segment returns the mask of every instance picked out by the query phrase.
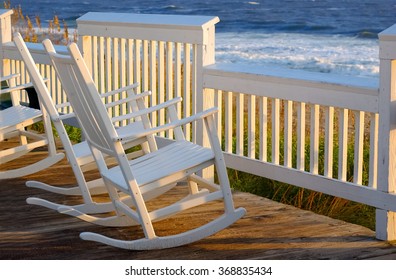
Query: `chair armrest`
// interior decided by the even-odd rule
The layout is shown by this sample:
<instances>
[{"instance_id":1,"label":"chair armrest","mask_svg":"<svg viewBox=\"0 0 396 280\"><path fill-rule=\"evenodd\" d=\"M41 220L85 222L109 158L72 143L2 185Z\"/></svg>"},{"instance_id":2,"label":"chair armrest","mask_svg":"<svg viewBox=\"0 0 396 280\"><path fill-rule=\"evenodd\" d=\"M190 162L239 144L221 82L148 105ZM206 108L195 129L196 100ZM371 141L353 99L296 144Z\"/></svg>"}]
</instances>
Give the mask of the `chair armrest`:
<instances>
[{"instance_id":1,"label":"chair armrest","mask_svg":"<svg viewBox=\"0 0 396 280\"><path fill-rule=\"evenodd\" d=\"M75 113L69 113L67 114L60 114L58 118L58 120L64 120L68 119L73 118L76 116Z\"/></svg>"},{"instance_id":2,"label":"chair armrest","mask_svg":"<svg viewBox=\"0 0 396 280\"><path fill-rule=\"evenodd\" d=\"M108 108L109 108L122 104L139 99L142 99L147 96L151 95L151 92L149 91L147 91L139 94L135 94L119 100L105 104L105 107ZM103 97L102 95L101 97Z\"/></svg>"},{"instance_id":3,"label":"chair armrest","mask_svg":"<svg viewBox=\"0 0 396 280\"><path fill-rule=\"evenodd\" d=\"M70 102L66 102L58 104L57 104L54 106L58 109L67 107L71 107L71 106Z\"/></svg>"},{"instance_id":4,"label":"chair armrest","mask_svg":"<svg viewBox=\"0 0 396 280\"><path fill-rule=\"evenodd\" d=\"M113 123L114 122L135 118L140 116L149 114L150 113L164 109L178 103L182 101L182 97L177 97L175 98L167 101L141 110L120 116L112 118Z\"/></svg>"},{"instance_id":5,"label":"chair armrest","mask_svg":"<svg viewBox=\"0 0 396 280\"><path fill-rule=\"evenodd\" d=\"M138 83L136 83L123 87L120 88L109 92L103 93L100 94L102 98L112 96L118 93L124 92L135 88L138 86Z\"/></svg>"},{"instance_id":6,"label":"chair armrest","mask_svg":"<svg viewBox=\"0 0 396 280\"><path fill-rule=\"evenodd\" d=\"M12 91L22 90L28 87L33 87L33 84L31 83L25 83L27 84L23 84L11 87L5 88L0 90L0 94L9 93L14 92Z\"/></svg>"},{"instance_id":7,"label":"chair armrest","mask_svg":"<svg viewBox=\"0 0 396 280\"><path fill-rule=\"evenodd\" d=\"M20 74L10 74L12 75L8 75L6 76L0 77L0 82L10 80L16 78L20 76Z\"/></svg>"},{"instance_id":8,"label":"chair armrest","mask_svg":"<svg viewBox=\"0 0 396 280\"><path fill-rule=\"evenodd\" d=\"M35 86L30 82L28 83L22 84L11 87L5 88L0 90L0 95L6 93L10 93L14 91L22 90L27 88ZM15 78L19 76L19 74L12 74L14 75L10 75L2 78L11 77L7 79L2 80L2 81L11 79L11 78ZM45 80L43 81L47 83L50 80L48 79L43 79Z\"/></svg>"},{"instance_id":9,"label":"chair armrest","mask_svg":"<svg viewBox=\"0 0 396 280\"><path fill-rule=\"evenodd\" d=\"M165 124L160 126L147 129L137 133L131 132L132 133L119 134L118 137L113 139L115 142L141 138L146 136L158 133L164 131L172 129L203 119L218 112L218 108L214 107L204 111L182 119Z\"/></svg>"}]
</instances>

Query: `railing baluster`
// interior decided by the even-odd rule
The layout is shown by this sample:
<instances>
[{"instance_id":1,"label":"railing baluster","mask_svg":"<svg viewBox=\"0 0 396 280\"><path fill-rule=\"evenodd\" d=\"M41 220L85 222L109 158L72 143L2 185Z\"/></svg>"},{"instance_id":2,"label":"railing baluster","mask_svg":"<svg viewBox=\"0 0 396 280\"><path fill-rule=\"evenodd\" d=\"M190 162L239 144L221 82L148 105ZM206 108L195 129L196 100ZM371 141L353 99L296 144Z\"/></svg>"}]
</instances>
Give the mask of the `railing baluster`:
<instances>
[{"instance_id":1,"label":"railing baluster","mask_svg":"<svg viewBox=\"0 0 396 280\"><path fill-rule=\"evenodd\" d=\"M103 93L103 92L107 91L105 89L105 51L104 53L105 47L105 42L104 37L99 37L99 43L98 56L99 54L98 61L98 67L99 71L98 80L98 84L97 82L99 92Z\"/></svg>"},{"instance_id":2,"label":"railing baluster","mask_svg":"<svg viewBox=\"0 0 396 280\"><path fill-rule=\"evenodd\" d=\"M319 127L320 119L319 121L320 114L319 109L320 109L319 105L315 104L311 105L311 109L310 132L310 172L314 174L318 174L319 169L319 165L318 161L319 157Z\"/></svg>"},{"instance_id":3,"label":"railing baluster","mask_svg":"<svg viewBox=\"0 0 396 280\"><path fill-rule=\"evenodd\" d=\"M166 77L166 86L165 84L166 90L166 100L169 100L173 98L173 75L174 71L173 66L173 45L171 42L167 42L166 45L166 62L165 60L166 65L166 69L165 73ZM169 130L166 135L170 138L172 139L173 137L173 130Z\"/></svg>"},{"instance_id":4,"label":"railing baluster","mask_svg":"<svg viewBox=\"0 0 396 280\"><path fill-rule=\"evenodd\" d=\"M284 166L291 168L292 166L292 136L293 128L292 130L293 118L293 102L289 100L287 100L283 102L285 102L284 113Z\"/></svg>"},{"instance_id":5,"label":"railing baluster","mask_svg":"<svg viewBox=\"0 0 396 280\"><path fill-rule=\"evenodd\" d=\"M126 58L126 51L125 47L126 42L124 38L121 38L119 43L120 49L120 63L119 67L120 77L120 87L124 87L126 84L126 63L127 65ZM122 103L119 107L119 113L120 115L124 115L128 112L127 105ZM124 98L128 95L124 92L120 94L120 98L124 99ZM119 123L123 126L127 124L127 120L124 120Z\"/></svg>"},{"instance_id":6,"label":"railing baluster","mask_svg":"<svg viewBox=\"0 0 396 280\"><path fill-rule=\"evenodd\" d=\"M232 141L233 143L232 136L232 130L233 118L232 114L233 110L233 104L232 99L233 101L233 96L232 92L227 92L225 95L225 152L230 153L232 153Z\"/></svg>"},{"instance_id":7,"label":"railing baluster","mask_svg":"<svg viewBox=\"0 0 396 280\"><path fill-rule=\"evenodd\" d=\"M157 42L155 41L151 41L150 46L149 54L150 74L150 89L152 94L151 95L149 99L150 101L151 106L157 105L157 74ZM151 121L154 126L157 126L158 119L158 115L156 111L151 114Z\"/></svg>"},{"instance_id":8,"label":"railing baluster","mask_svg":"<svg viewBox=\"0 0 396 280\"><path fill-rule=\"evenodd\" d=\"M165 57L164 42L160 40L158 47L158 97L159 103L163 103L165 99L165 65L164 67ZM159 123L157 124L161 125L165 123L165 115L163 111L159 112ZM164 137L166 133L162 132L161 131L160 136Z\"/></svg>"},{"instance_id":9,"label":"railing baluster","mask_svg":"<svg viewBox=\"0 0 396 280\"><path fill-rule=\"evenodd\" d=\"M113 38L112 51L112 90L118 88L119 88L120 84L119 83L119 39L117 38ZM119 114L118 108L112 110L112 115L114 116L118 116ZM116 96L113 96L112 100L115 101L119 100L119 95L114 95Z\"/></svg>"},{"instance_id":10,"label":"railing baluster","mask_svg":"<svg viewBox=\"0 0 396 280\"><path fill-rule=\"evenodd\" d=\"M137 91L140 92L141 92L142 88L141 74L142 70L141 54L142 42L141 40L135 40L134 45L134 69L134 82L140 83L139 84L138 88L137 86Z\"/></svg>"},{"instance_id":11,"label":"railing baluster","mask_svg":"<svg viewBox=\"0 0 396 280\"><path fill-rule=\"evenodd\" d=\"M268 139L268 98L266 97L259 97L260 102L259 105L259 110L260 118L259 122L260 126L260 138L259 142L260 148L259 154L259 159L266 162L268 157L267 155L268 151L267 142L268 142L267 137Z\"/></svg>"},{"instance_id":12,"label":"railing baluster","mask_svg":"<svg viewBox=\"0 0 396 280\"><path fill-rule=\"evenodd\" d=\"M253 95L249 95L248 98L248 150L248 155L246 155L250 158L254 158L256 157L255 153L256 149L255 147L256 139L256 97Z\"/></svg>"},{"instance_id":13,"label":"railing baluster","mask_svg":"<svg viewBox=\"0 0 396 280\"><path fill-rule=\"evenodd\" d=\"M277 164L279 164L279 159L280 153L279 155L280 127L280 100L276 98L272 100L272 156L272 163Z\"/></svg>"},{"instance_id":14,"label":"railing baluster","mask_svg":"<svg viewBox=\"0 0 396 280\"><path fill-rule=\"evenodd\" d=\"M134 54L134 40L130 39L128 39L127 42L127 47L126 45L127 51L128 60L127 67L127 82L128 84L132 84L135 82L134 77L134 59L135 61Z\"/></svg>"},{"instance_id":15,"label":"railing baluster","mask_svg":"<svg viewBox=\"0 0 396 280\"><path fill-rule=\"evenodd\" d=\"M299 170L304 171L305 169L305 136L306 130L305 132L306 124L306 105L304 102L300 102L297 107L297 152L296 150L297 158L297 163L296 168Z\"/></svg>"},{"instance_id":16,"label":"railing baluster","mask_svg":"<svg viewBox=\"0 0 396 280\"><path fill-rule=\"evenodd\" d=\"M184 76L183 83L183 116L186 117L190 115L191 113L191 44L184 44L184 57L183 62L184 66L183 71L184 73L183 78ZM184 126L184 130L186 138L186 139L191 140L191 126L192 125L188 124Z\"/></svg>"},{"instance_id":17,"label":"railing baluster","mask_svg":"<svg viewBox=\"0 0 396 280\"><path fill-rule=\"evenodd\" d=\"M379 114L371 113L370 116L370 151L369 172L369 179L368 186L375 188L377 188L378 172L378 140L379 118Z\"/></svg>"},{"instance_id":18,"label":"railing baluster","mask_svg":"<svg viewBox=\"0 0 396 280\"><path fill-rule=\"evenodd\" d=\"M215 116L215 122L217 129L217 133L219 140L219 141L221 144L223 139L222 126L222 112L223 108L222 103L222 91L220 90L215 90L214 95L215 99L214 102L214 106L218 108L218 112Z\"/></svg>"},{"instance_id":19,"label":"railing baluster","mask_svg":"<svg viewBox=\"0 0 396 280\"><path fill-rule=\"evenodd\" d=\"M149 50L148 41L146 40L143 41L142 54L142 64L141 68L142 78L142 84L141 91L145 91L149 90ZM148 106L148 104L146 101L146 106Z\"/></svg>"},{"instance_id":20,"label":"railing baluster","mask_svg":"<svg viewBox=\"0 0 396 280\"><path fill-rule=\"evenodd\" d=\"M91 54L92 62L92 76L97 85L98 85L99 74L98 59L98 37L96 36L92 36L91 39L92 45L91 43L91 48L92 56Z\"/></svg>"},{"instance_id":21,"label":"railing baluster","mask_svg":"<svg viewBox=\"0 0 396 280\"><path fill-rule=\"evenodd\" d=\"M236 96L236 154L240 155L244 155L244 95L240 93L237 93Z\"/></svg>"},{"instance_id":22,"label":"railing baluster","mask_svg":"<svg viewBox=\"0 0 396 280\"><path fill-rule=\"evenodd\" d=\"M324 172L324 176L329 177L331 178L333 173L333 162L334 130L334 107L326 107L325 112L325 151Z\"/></svg>"},{"instance_id":23,"label":"railing baluster","mask_svg":"<svg viewBox=\"0 0 396 280\"><path fill-rule=\"evenodd\" d=\"M338 173L338 179L344 181L346 181L347 173L347 153L348 147L347 149L348 137L348 109L340 109L339 120L339 152Z\"/></svg>"},{"instance_id":24,"label":"railing baluster","mask_svg":"<svg viewBox=\"0 0 396 280\"><path fill-rule=\"evenodd\" d=\"M182 67L181 58L182 54L181 47L181 43L175 43L175 59L174 63L175 63L174 83L174 97L182 97L181 85L182 77L181 69ZM182 114L181 104L180 102L177 106L178 117L181 118Z\"/></svg>"},{"instance_id":25,"label":"railing baluster","mask_svg":"<svg viewBox=\"0 0 396 280\"><path fill-rule=\"evenodd\" d=\"M354 171L353 182L357 184L362 184L362 180L363 158L363 151L364 129L364 112L360 111L355 111L355 133L354 154Z\"/></svg>"}]
</instances>

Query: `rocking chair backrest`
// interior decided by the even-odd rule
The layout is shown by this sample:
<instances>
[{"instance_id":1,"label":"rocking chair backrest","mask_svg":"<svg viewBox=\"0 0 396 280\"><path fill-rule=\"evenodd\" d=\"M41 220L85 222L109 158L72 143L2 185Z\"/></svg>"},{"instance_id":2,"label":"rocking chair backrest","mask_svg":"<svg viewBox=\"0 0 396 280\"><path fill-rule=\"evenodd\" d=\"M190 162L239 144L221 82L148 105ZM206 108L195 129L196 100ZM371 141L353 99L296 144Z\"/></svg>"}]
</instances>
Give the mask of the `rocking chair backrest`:
<instances>
[{"instance_id":1,"label":"rocking chair backrest","mask_svg":"<svg viewBox=\"0 0 396 280\"><path fill-rule=\"evenodd\" d=\"M52 119L59 117L59 114L54 105L51 99L51 96L47 87L43 79L42 79L33 59L24 42L22 36L18 33L14 33L14 41L22 57L23 61L30 63L25 63L25 66L28 72L32 82L37 92L41 93L36 95L39 99L41 104L45 109L48 113Z\"/></svg>"},{"instance_id":2,"label":"rocking chair backrest","mask_svg":"<svg viewBox=\"0 0 396 280\"><path fill-rule=\"evenodd\" d=\"M96 87L90 75L82 56L78 49L77 45L73 43L68 47L73 56L57 54L50 40L45 40L43 43L58 74L58 76L67 94L69 100L72 105L73 109L79 120L82 128L85 132L87 141L104 153L111 155L116 156L116 151L112 140L117 134L113 125L110 120L106 109L100 97Z\"/></svg>"}]
</instances>

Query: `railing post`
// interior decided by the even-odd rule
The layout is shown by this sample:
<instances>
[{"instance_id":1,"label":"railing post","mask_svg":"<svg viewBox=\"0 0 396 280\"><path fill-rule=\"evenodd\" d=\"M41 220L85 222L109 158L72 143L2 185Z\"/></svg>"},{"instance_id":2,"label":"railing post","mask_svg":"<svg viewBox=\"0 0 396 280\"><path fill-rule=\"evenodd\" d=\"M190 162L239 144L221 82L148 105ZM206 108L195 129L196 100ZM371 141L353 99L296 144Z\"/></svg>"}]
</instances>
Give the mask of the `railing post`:
<instances>
[{"instance_id":1,"label":"railing post","mask_svg":"<svg viewBox=\"0 0 396 280\"><path fill-rule=\"evenodd\" d=\"M91 74L93 74L92 51L92 41L90 36L85 36L79 35L78 42L79 49L80 49L84 58L86 64Z\"/></svg>"},{"instance_id":2,"label":"railing post","mask_svg":"<svg viewBox=\"0 0 396 280\"><path fill-rule=\"evenodd\" d=\"M8 75L10 71L10 61L4 59L3 48L3 44L11 41L12 39L11 15L13 14L13 10L0 9L0 29L1 27L0 34L0 58L2 62L1 64L0 71L0 76Z\"/></svg>"},{"instance_id":3,"label":"railing post","mask_svg":"<svg viewBox=\"0 0 396 280\"><path fill-rule=\"evenodd\" d=\"M389 28L379 34L380 44L380 72L379 105L379 140L378 144L379 148L378 155L378 190L389 193L394 193L396 190L396 24ZM376 235L378 239L385 240L396 240L396 213L381 209L376 209Z\"/></svg>"},{"instance_id":4,"label":"railing post","mask_svg":"<svg viewBox=\"0 0 396 280\"><path fill-rule=\"evenodd\" d=\"M203 75L204 67L215 63L215 21L212 25L205 26L203 30L203 44L198 46L196 59L195 80L195 86L193 89L193 95L195 95L197 113L214 106L214 90L205 88L203 82ZM194 134L196 143L204 146L208 146L209 142L207 134L204 128L203 122L199 122L196 126L195 132ZM202 176L209 180L214 180L214 168L206 168Z\"/></svg>"}]
</instances>

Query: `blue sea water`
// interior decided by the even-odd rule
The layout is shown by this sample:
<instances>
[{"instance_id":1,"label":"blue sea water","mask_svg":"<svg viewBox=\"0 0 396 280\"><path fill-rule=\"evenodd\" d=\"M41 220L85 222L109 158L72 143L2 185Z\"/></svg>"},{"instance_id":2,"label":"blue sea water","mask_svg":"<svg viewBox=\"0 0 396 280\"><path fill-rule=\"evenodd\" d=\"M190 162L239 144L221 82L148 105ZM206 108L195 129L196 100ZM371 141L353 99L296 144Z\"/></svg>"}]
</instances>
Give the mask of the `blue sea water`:
<instances>
[{"instance_id":1,"label":"blue sea water","mask_svg":"<svg viewBox=\"0 0 396 280\"><path fill-rule=\"evenodd\" d=\"M75 19L90 11L196 15L205 15L218 16L221 20L216 26L216 62L238 62L263 65L273 64L282 67L318 72L377 78L379 73L378 46L378 33L396 23L396 0L258 0L254 1L240 0L147 0L143 1L129 0L120 0L114 1L100 0L11 0L12 7L21 5L23 13L33 17L37 15L45 22L49 20L55 15L66 21L69 27L76 27Z\"/></svg>"}]
</instances>

